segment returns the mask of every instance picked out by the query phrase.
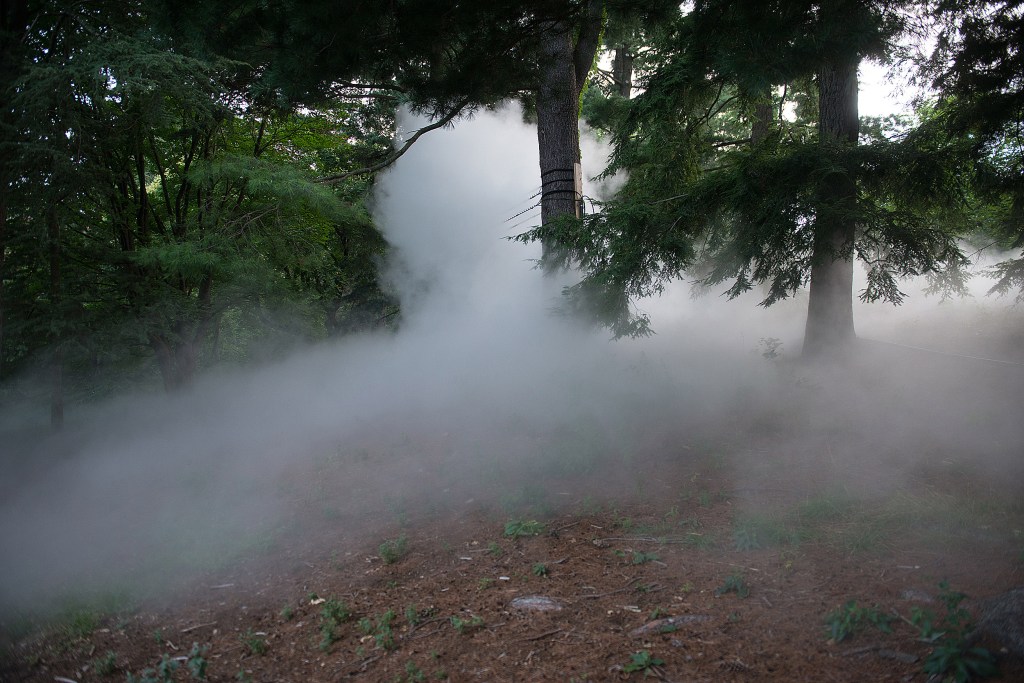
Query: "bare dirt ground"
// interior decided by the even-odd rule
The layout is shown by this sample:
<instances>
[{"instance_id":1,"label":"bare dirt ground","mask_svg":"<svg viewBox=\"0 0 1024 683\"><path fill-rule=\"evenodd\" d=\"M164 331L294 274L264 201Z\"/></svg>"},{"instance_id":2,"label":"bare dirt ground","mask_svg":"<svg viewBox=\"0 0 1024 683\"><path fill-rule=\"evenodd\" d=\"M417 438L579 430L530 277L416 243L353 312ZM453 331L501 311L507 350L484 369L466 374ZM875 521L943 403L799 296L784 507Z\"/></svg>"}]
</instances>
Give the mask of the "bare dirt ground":
<instances>
[{"instance_id":1,"label":"bare dirt ground","mask_svg":"<svg viewBox=\"0 0 1024 683\"><path fill-rule=\"evenodd\" d=\"M864 423L829 425L775 421L770 413L715 432L697 434L684 425L638 433L628 449L591 454L581 433L522 435L524 452L576 443L574 454L538 458L515 472L492 465L470 473L448 434L423 428L391 435L393 443L347 443L328 456L296 466L279 486L288 514L199 564L199 576L131 601L129 608L71 610L47 624L4 622L2 681L190 680L204 675L210 681L618 681L927 681L924 668L933 649L958 632L946 622L943 595L960 591L969 596L959 605L976 618L979 599L1024 584L1024 523L1020 471L981 466L958 445L938 438L907 459L903 442L861 454L844 445L849 434L867 429ZM997 656L1001 681L1024 681L1024 665L989 634L976 642ZM974 451L1019 452L1019 445L974 439ZM876 414L858 416L875 427L889 410L881 405ZM923 633L921 616L930 615L937 628Z\"/></svg>"}]
</instances>

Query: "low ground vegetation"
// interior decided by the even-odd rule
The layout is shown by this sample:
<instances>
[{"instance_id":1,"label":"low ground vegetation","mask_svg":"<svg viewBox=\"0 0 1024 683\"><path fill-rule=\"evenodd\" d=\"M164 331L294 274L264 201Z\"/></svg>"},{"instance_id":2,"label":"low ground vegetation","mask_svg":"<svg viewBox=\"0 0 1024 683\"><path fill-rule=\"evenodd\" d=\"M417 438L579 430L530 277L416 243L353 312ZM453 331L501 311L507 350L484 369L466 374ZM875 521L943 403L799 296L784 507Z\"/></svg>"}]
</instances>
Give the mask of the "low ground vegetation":
<instances>
[{"instance_id":1,"label":"low ground vegetation","mask_svg":"<svg viewBox=\"0 0 1024 683\"><path fill-rule=\"evenodd\" d=\"M274 542L249 545L168 598L123 598L121 602L80 602L57 616L4 619L3 679L15 681L249 681L272 680L489 681L716 680L936 680L1021 679L1024 663L1007 653L998 635L977 632L979 600L1021 583L1024 505L993 487L980 476L941 477L929 470L885 495L865 496L851 488L762 481L758 486L738 485L750 472L723 447L706 457L636 456L619 472L611 462L587 472L526 480L515 505L477 503L498 499L476 485L472 500L453 490L442 505L405 495L373 524L307 496ZM596 481L627 481L625 471L660 473L620 492ZM352 473L338 458L316 480L321 488L329 471L340 487Z\"/></svg>"}]
</instances>

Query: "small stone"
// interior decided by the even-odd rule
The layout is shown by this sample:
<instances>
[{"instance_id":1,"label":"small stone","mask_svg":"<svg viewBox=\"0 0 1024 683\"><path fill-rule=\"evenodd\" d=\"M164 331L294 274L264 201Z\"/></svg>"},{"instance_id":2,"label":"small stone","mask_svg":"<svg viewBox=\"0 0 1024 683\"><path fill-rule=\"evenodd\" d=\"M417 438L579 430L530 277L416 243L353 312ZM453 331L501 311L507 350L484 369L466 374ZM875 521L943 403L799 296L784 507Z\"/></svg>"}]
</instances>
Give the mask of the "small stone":
<instances>
[{"instance_id":1,"label":"small stone","mask_svg":"<svg viewBox=\"0 0 1024 683\"><path fill-rule=\"evenodd\" d=\"M911 588L901 591L900 596L901 600L925 603L932 603L936 600L928 593L921 590Z\"/></svg>"},{"instance_id":2,"label":"small stone","mask_svg":"<svg viewBox=\"0 0 1024 683\"><path fill-rule=\"evenodd\" d=\"M536 611L559 611L563 609L562 604L557 600L543 596L524 596L515 598L511 602L511 607L518 609Z\"/></svg>"}]
</instances>

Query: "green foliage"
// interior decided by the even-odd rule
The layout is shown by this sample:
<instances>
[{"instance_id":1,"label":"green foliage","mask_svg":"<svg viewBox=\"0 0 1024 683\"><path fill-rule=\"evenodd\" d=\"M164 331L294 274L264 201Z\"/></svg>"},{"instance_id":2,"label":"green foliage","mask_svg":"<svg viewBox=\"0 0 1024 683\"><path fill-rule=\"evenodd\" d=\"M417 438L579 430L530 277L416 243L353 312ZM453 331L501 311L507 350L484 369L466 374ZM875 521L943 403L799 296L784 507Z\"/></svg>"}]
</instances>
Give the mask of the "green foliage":
<instances>
[{"instance_id":1,"label":"green foliage","mask_svg":"<svg viewBox=\"0 0 1024 683\"><path fill-rule=\"evenodd\" d=\"M866 137L863 144L836 145L817 138L818 96L813 79L823 64L839 55L883 54L904 23L899 13L876 3L802 5L712 1L698 4L666 33L645 46L650 71L642 94L630 101L594 102L589 106L611 133L615 150L605 174L629 173L621 191L582 221L562 220L531 230L515 239L549 244L541 264L553 268L577 265L583 277L565 290L567 308L608 326L617 336L648 334L650 321L630 303L660 293L668 282L686 277L703 289L725 284L731 299L762 285L764 307L789 297L809 284L811 266L826 259L859 259L869 270L862 300L901 302L900 278L928 273L938 288L955 293L963 292L966 261L957 240L975 221L968 190L975 169L963 146L933 134L931 127L889 140L878 133ZM857 224L856 242L837 248L816 237L835 226ZM767 106L766 132L756 141L752 133L759 105ZM798 104L795 123L779 117L790 103ZM856 201L833 189L856 185Z\"/></svg>"},{"instance_id":2,"label":"green foliage","mask_svg":"<svg viewBox=\"0 0 1024 683\"><path fill-rule=\"evenodd\" d=\"M367 635L372 635L376 646L381 649L388 650L394 649L396 643L392 626L396 618L395 612L389 609L380 615L373 621L367 617L360 619L358 626L361 631Z\"/></svg>"},{"instance_id":3,"label":"green foliage","mask_svg":"<svg viewBox=\"0 0 1024 683\"><path fill-rule=\"evenodd\" d=\"M117 667L117 656L115 652L108 650L105 654L92 660L90 664L93 669L98 674L105 677L113 674Z\"/></svg>"},{"instance_id":4,"label":"green foliage","mask_svg":"<svg viewBox=\"0 0 1024 683\"><path fill-rule=\"evenodd\" d=\"M750 594L750 588L745 579L742 573L737 572L727 576L722 585L715 589L714 593L716 597L730 593L734 593L741 598L747 598Z\"/></svg>"},{"instance_id":5,"label":"green foliage","mask_svg":"<svg viewBox=\"0 0 1024 683\"><path fill-rule=\"evenodd\" d=\"M250 627L246 632L239 637L241 641L246 647L251 654L261 656L267 653L268 645L265 634L254 632Z\"/></svg>"},{"instance_id":6,"label":"green foliage","mask_svg":"<svg viewBox=\"0 0 1024 683\"><path fill-rule=\"evenodd\" d=\"M137 676L127 673L127 683L172 683L175 679L175 674L181 666L179 660L165 653L155 667L145 669ZM205 681L207 677L207 661L205 657L209 647L194 643L185 660L186 667L192 680Z\"/></svg>"},{"instance_id":7,"label":"green foliage","mask_svg":"<svg viewBox=\"0 0 1024 683\"><path fill-rule=\"evenodd\" d=\"M326 651L337 640L339 627L351 617L351 613L347 605L342 601L330 597L322 604L320 613L321 619L321 640L319 644L320 649Z\"/></svg>"},{"instance_id":8,"label":"green foliage","mask_svg":"<svg viewBox=\"0 0 1024 683\"><path fill-rule=\"evenodd\" d=\"M209 649L208 645L200 647L198 643L194 643L188 654L186 665L192 679L201 681L206 680L207 674L207 661L205 656Z\"/></svg>"},{"instance_id":9,"label":"green foliage","mask_svg":"<svg viewBox=\"0 0 1024 683\"><path fill-rule=\"evenodd\" d=\"M628 559L630 564L639 565L658 560L659 558L658 554L653 552L633 551L628 552L620 551L615 551L615 554L624 559Z\"/></svg>"},{"instance_id":10,"label":"green foliage","mask_svg":"<svg viewBox=\"0 0 1024 683\"><path fill-rule=\"evenodd\" d=\"M424 673L413 661L408 661L405 667L404 675L400 675L395 678L395 683L421 683L427 679Z\"/></svg>"},{"instance_id":11,"label":"green foliage","mask_svg":"<svg viewBox=\"0 0 1024 683\"><path fill-rule=\"evenodd\" d=\"M856 601L852 600L841 607L829 613L825 618L825 622L830 639L837 643L844 641L870 624L885 633L891 633L891 623L894 617L879 610L878 606L870 607L859 607Z\"/></svg>"},{"instance_id":12,"label":"green foliage","mask_svg":"<svg viewBox=\"0 0 1024 683\"><path fill-rule=\"evenodd\" d=\"M460 634L465 634L482 627L484 623L483 619L478 616L472 616L466 620L456 616L451 616L450 622L455 630Z\"/></svg>"},{"instance_id":13,"label":"green foliage","mask_svg":"<svg viewBox=\"0 0 1024 683\"><path fill-rule=\"evenodd\" d=\"M734 522L732 535L735 548L742 551L753 550L781 545L796 545L800 543L802 530L785 520L772 515L749 515L740 517Z\"/></svg>"},{"instance_id":14,"label":"green foliage","mask_svg":"<svg viewBox=\"0 0 1024 683\"><path fill-rule=\"evenodd\" d=\"M547 577L549 574L549 570L546 564L541 562L538 562L533 565L531 570L534 575L540 577Z\"/></svg>"},{"instance_id":15,"label":"green foliage","mask_svg":"<svg viewBox=\"0 0 1024 683\"><path fill-rule=\"evenodd\" d=\"M629 662L622 666L623 671L627 673L643 672L645 677L653 673L655 667L663 666L665 662L659 658L652 655L649 651L644 650L631 654Z\"/></svg>"},{"instance_id":16,"label":"green foliage","mask_svg":"<svg viewBox=\"0 0 1024 683\"><path fill-rule=\"evenodd\" d=\"M511 537L536 536L543 532L545 525L535 520L526 520L514 519L506 522L504 529L504 536Z\"/></svg>"},{"instance_id":17,"label":"green foliage","mask_svg":"<svg viewBox=\"0 0 1024 683\"><path fill-rule=\"evenodd\" d=\"M397 538L384 541L378 548L379 557L387 564L392 564L397 562L408 554L409 550L407 537L403 534Z\"/></svg>"},{"instance_id":18,"label":"green foliage","mask_svg":"<svg viewBox=\"0 0 1024 683\"><path fill-rule=\"evenodd\" d=\"M924 671L938 680L962 683L979 678L991 677L998 674L995 657L987 649L971 645L971 634L974 625L970 613L962 607L962 602L966 596L962 593L951 590L947 582L943 581L939 585L940 590L939 599L944 607L944 613L940 616L931 611L917 608L912 612L911 621L920 630L920 639L933 645L931 650L923 665Z\"/></svg>"},{"instance_id":19,"label":"green foliage","mask_svg":"<svg viewBox=\"0 0 1024 683\"><path fill-rule=\"evenodd\" d=\"M156 368L168 389L188 384L199 370L223 362L249 362L301 341L379 324L396 310L377 284L377 264L386 247L362 203L368 187L366 179L329 185L315 182L312 170L332 174L359 166L367 148L390 148L378 133L390 130L393 114L373 103L328 103L321 109L292 112L246 98L245 69L238 63L171 48L165 37L151 29L151 4L128 13L116 4L62 8L60 12L41 6L13 51L4 50L3 100L11 104L4 120L0 174L4 181L5 228L3 238L4 334L0 348L0 381L57 343L62 347L66 386L76 399L102 395L127 385L152 383ZM52 286L53 253L59 255L59 288Z\"/></svg>"}]
</instances>

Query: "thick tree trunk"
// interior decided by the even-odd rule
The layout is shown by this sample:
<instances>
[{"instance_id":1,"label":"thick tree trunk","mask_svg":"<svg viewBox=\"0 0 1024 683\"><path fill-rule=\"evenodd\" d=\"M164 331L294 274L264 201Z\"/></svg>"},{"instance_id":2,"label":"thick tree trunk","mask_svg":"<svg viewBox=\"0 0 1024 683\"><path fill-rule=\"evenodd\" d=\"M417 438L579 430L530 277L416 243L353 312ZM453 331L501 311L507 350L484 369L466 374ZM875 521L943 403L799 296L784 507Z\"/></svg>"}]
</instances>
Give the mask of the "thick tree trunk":
<instances>
[{"instance_id":1,"label":"thick tree trunk","mask_svg":"<svg viewBox=\"0 0 1024 683\"><path fill-rule=\"evenodd\" d=\"M172 340L160 335L150 335L150 345L156 356L163 381L165 390L171 392L185 388L192 383L198 365L196 344L188 340Z\"/></svg>"},{"instance_id":2,"label":"thick tree trunk","mask_svg":"<svg viewBox=\"0 0 1024 683\"><path fill-rule=\"evenodd\" d=\"M855 339L853 316L853 264L856 224L853 216L857 198L857 186L852 174L839 171L825 177L820 192L820 203L815 225L808 310L803 350L803 356L810 357L840 352ZM819 74L819 142L827 151L856 146L859 132L857 61L853 56L843 61L824 65Z\"/></svg>"},{"instance_id":3,"label":"thick tree trunk","mask_svg":"<svg viewBox=\"0 0 1024 683\"><path fill-rule=\"evenodd\" d=\"M613 79L619 95L625 98L629 99L632 93L633 67L633 56L628 46L624 45L619 45L615 51L613 61Z\"/></svg>"},{"instance_id":4,"label":"thick tree trunk","mask_svg":"<svg viewBox=\"0 0 1024 683\"><path fill-rule=\"evenodd\" d=\"M65 322L59 319L51 328L57 331L51 333L52 352L50 362L51 396L51 427L57 431L63 426L64 416L63 372L63 333L59 331ZM60 227L56 209L53 205L47 211L47 224L50 278L50 305L54 316L60 315L62 304L61 290L62 286L60 236Z\"/></svg>"},{"instance_id":5,"label":"thick tree trunk","mask_svg":"<svg viewBox=\"0 0 1024 683\"><path fill-rule=\"evenodd\" d=\"M4 308L5 304L3 283L6 245L7 223L7 188L6 179L0 172L0 382L4 377Z\"/></svg>"},{"instance_id":6,"label":"thick tree trunk","mask_svg":"<svg viewBox=\"0 0 1024 683\"><path fill-rule=\"evenodd\" d=\"M774 124L774 109L772 105L770 91L765 91L759 95L758 100L755 105L751 130L751 144L756 145L765 139L772 128Z\"/></svg>"},{"instance_id":7,"label":"thick tree trunk","mask_svg":"<svg viewBox=\"0 0 1024 683\"><path fill-rule=\"evenodd\" d=\"M549 25L541 44L541 77L537 93L537 117L539 156L541 176L541 222L545 225L560 215L579 216L578 203L582 196L582 183L578 131L578 99L575 73L573 44L570 28L565 22L556 22Z\"/></svg>"}]
</instances>

